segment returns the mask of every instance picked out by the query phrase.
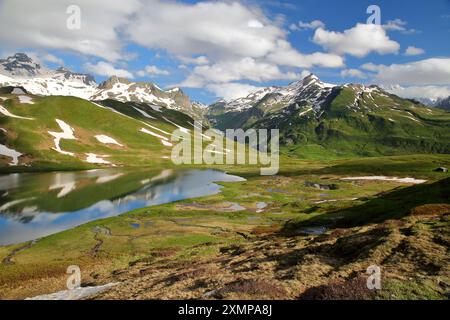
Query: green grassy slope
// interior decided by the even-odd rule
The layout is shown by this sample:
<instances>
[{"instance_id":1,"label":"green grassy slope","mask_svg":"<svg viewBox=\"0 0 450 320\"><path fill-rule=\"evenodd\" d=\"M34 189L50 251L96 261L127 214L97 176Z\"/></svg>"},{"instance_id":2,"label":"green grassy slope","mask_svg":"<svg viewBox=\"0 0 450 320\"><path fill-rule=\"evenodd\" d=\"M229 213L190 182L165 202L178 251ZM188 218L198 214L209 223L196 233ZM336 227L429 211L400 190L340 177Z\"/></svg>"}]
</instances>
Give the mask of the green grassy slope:
<instances>
[{"instance_id":1,"label":"green grassy slope","mask_svg":"<svg viewBox=\"0 0 450 320\"><path fill-rule=\"evenodd\" d=\"M427 108L422 105L391 95L371 94L363 93L355 104L357 92L353 87L345 87L335 91L322 108L319 114L309 113L302 113L310 108L307 104L289 106L278 112L265 117L255 123L251 123L248 127L279 128L281 141L285 153L302 158L366 156L395 155L417 153L450 153L450 117L448 113L440 110Z\"/></svg>"},{"instance_id":2,"label":"green grassy slope","mask_svg":"<svg viewBox=\"0 0 450 320\"><path fill-rule=\"evenodd\" d=\"M191 118L179 112L162 108L159 112L146 105L130 103L125 103L109 100L96 104L78 98L54 96L47 97L27 96L32 98L34 104L21 103L17 95L3 93L0 103L7 111L15 116L31 118L27 119L12 117L0 112L0 143L23 154L19 159L19 166L8 166L12 158L5 156L0 156L0 171L15 171L43 169L79 169L95 167L99 165L86 162L88 152L101 156L105 160L116 166L140 166L153 165L168 162L167 157L170 157L171 147L163 144L160 138L139 131L143 128L167 138L170 142L170 134L178 127L174 124L187 128L192 129ZM63 132L62 128L57 124L56 119L61 120L74 129L75 140L61 139L60 144L61 149L75 154L73 156L62 154L54 150L55 146L54 138L49 132ZM116 140L123 146L99 142L94 136L105 135ZM153 118L147 117L133 107L143 110ZM146 123L154 127L147 126Z\"/></svg>"}]
</instances>

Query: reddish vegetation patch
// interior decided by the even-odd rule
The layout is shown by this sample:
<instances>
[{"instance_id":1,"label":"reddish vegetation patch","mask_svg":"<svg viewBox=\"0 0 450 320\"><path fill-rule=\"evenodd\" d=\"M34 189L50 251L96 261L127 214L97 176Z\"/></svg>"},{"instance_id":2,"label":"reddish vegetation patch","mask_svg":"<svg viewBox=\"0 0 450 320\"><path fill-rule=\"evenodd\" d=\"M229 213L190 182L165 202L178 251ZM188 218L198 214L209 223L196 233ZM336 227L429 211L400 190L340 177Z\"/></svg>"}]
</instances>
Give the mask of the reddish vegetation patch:
<instances>
[{"instance_id":1,"label":"reddish vegetation patch","mask_svg":"<svg viewBox=\"0 0 450 320\"><path fill-rule=\"evenodd\" d=\"M249 279L244 279L233 282L227 284L222 288L218 291L222 294L229 293L241 293L245 294L263 296L273 298L280 298L285 297L286 293L285 289L275 284L265 280Z\"/></svg>"},{"instance_id":2,"label":"reddish vegetation patch","mask_svg":"<svg viewBox=\"0 0 450 320\"><path fill-rule=\"evenodd\" d=\"M164 248L155 250L151 252L151 257L158 258L163 258L173 256L178 252L180 251L180 248L174 247L170 247L168 248Z\"/></svg>"},{"instance_id":3,"label":"reddish vegetation patch","mask_svg":"<svg viewBox=\"0 0 450 320\"><path fill-rule=\"evenodd\" d=\"M345 229L339 228L334 230L329 234L324 234L319 237L318 240L322 241L326 241L335 240L342 237L347 236L353 233L354 232L350 229Z\"/></svg>"},{"instance_id":4,"label":"reddish vegetation patch","mask_svg":"<svg viewBox=\"0 0 450 320\"><path fill-rule=\"evenodd\" d=\"M427 204L420 206L416 207L411 210L411 215L418 216L429 215L436 216L441 215L450 214L450 205L448 204Z\"/></svg>"},{"instance_id":5,"label":"reddish vegetation patch","mask_svg":"<svg viewBox=\"0 0 450 320\"><path fill-rule=\"evenodd\" d=\"M333 281L327 284L311 288L307 290L298 298L304 300L370 300L374 298L374 292L368 289L366 283L366 279L362 277L352 279L345 281Z\"/></svg>"},{"instance_id":6,"label":"reddish vegetation patch","mask_svg":"<svg viewBox=\"0 0 450 320\"><path fill-rule=\"evenodd\" d=\"M254 236L255 235L269 234L277 232L281 229L280 226L272 225L274 226L259 226L254 228L251 232Z\"/></svg>"}]
</instances>

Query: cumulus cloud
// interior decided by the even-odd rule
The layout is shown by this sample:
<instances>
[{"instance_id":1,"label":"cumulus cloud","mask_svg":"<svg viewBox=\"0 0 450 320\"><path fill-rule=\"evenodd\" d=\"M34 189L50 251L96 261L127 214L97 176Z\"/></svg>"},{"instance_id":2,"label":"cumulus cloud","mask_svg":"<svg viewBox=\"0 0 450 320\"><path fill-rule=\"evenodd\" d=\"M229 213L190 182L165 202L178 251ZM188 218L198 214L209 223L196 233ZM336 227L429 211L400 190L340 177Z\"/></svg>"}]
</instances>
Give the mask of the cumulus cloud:
<instances>
[{"instance_id":1,"label":"cumulus cloud","mask_svg":"<svg viewBox=\"0 0 450 320\"><path fill-rule=\"evenodd\" d=\"M44 65L48 62L56 64L60 66L64 66L64 61L61 59L52 54L39 52L26 52L26 53L29 57L33 59L33 61L42 65Z\"/></svg>"},{"instance_id":2,"label":"cumulus cloud","mask_svg":"<svg viewBox=\"0 0 450 320\"><path fill-rule=\"evenodd\" d=\"M259 61L251 57L247 57L236 60L224 60L212 65L199 66L195 67L191 75L186 80L182 82L181 86L192 87L202 87L209 83L222 83L220 84L241 80L249 80L257 82L261 82L276 79L293 80L299 78L299 75L293 72L282 72L278 66L274 64Z\"/></svg>"},{"instance_id":3,"label":"cumulus cloud","mask_svg":"<svg viewBox=\"0 0 450 320\"><path fill-rule=\"evenodd\" d=\"M202 2L191 4L155 0L139 10L126 31L129 35L130 39L139 44L149 48L164 49L171 53L187 56L198 55L206 55L215 59L234 55L256 57L262 57L274 48L277 39L285 36L285 31L275 25L260 12L247 7L237 2L230 3L222 2Z\"/></svg>"},{"instance_id":4,"label":"cumulus cloud","mask_svg":"<svg viewBox=\"0 0 450 320\"><path fill-rule=\"evenodd\" d=\"M433 100L440 98L445 98L450 96L450 86L412 86L404 87L397 85L398 86L393 86L386 88L389 92L405 98L425 98Z\"/></svg>"},{"instance_id":5,"label":"cumulus cloud","mask_svg":"<svg viewBox=\"0 0 450 320\"><path fill-rule=\"evenodd\" d=\"M232 83L211 84L207 86L208 90L214 93L217 97L221 97L228 101L242 97L244 97L255 91L259 89L259 87L247 84L237 83L230 82Z\"/></svg>"},{"instance_id":6,"label":"cumulus cloud","mask_svg":"<svg viewBox=\"0 0 450 320\"><path fill-rule=\"evenodd\" d=\"M201 55L202 56L193 57L179 56L177 57L178 59L179 60L185 64L186 64L205 65L210 63L209 59L205 56Z\"/></svg>"},{"instance_id":7,"label":"cumulus cloud","mask_svg":"<svg viewBox=\"0 0 450 320\"><path fill-rule=\"evenodd\" d=\"M392 84L415 85L450 85L450 58L432 58L428 59L408 63L403 64L377 65L372 64L364 66L370 68L374 71L376 71L375 77L379 82Z\"/></svg>"},{"instance_id":8,"label":"cumulus cloud","mask_svg":"<svg viewBox=\"0 0 450 320\"><path fill-rule=\"evenodd\" d=\"M153 76L166 76L170 74L170 72L166 70L161 69L158 67L154 65L147 65L144 69L137 72L137 75L141 77L148 76L146 75Z\"/></svg>"},{"instance_id":9,"label":"cumulus cloud","mask_svg":"<svg viewBox=\"0 0 450 320\"><path fill-rule=\"evenodd\" d=\"M417 33L421 32L415 29L409 29L406 27L407 23L407 22L397 18L397 19L387 21L387 23L383 25L383 27L385 30L392 31L399 31L405 34L410 34Z\"/></svg>"},{"instance_id":10,"label":"cumulus cloud","mask_svg":"<svg viewBox=\"0 0 450 320\"><path fill-rule=\"evenodd\" d=\"M379 65L368 63L362 65L361 68L371 72L372 79L385 87L389 91L400 96L408 98L423 98L434 99L446 97L450 95L450 58L431 58L403 64Z\"/></svg>"},{"instance_id":11,"label":"cumulus cloud","mask_svg":"<svg viewBox=\"0 0 450 320\"><path fill-rule=\"evenodd\" d=\"M377 72L380 68L380 65L376 65L376 64L369 62L371 63L366 63L362 65L361 66L362 69L375 72L376 70Z\"/></svg>"},{"instance_id":12,"label":"cumulus cloud","mask_svg":"<svg viewBox=\"0 0 450 320\"><path fill-rule=\"evenodd\" d=\"M133 74L130 72L124 69L117 69L110 63L102 61L101 61L96 64L86 63L84 67L89 72L98 75L110 77L111 76L116 76L126 78L133 78Z\"/></svg>"},{"instance_id":13,"label":"cumulus cloud","mask_svg":"<svg viewBox=\"0 0 450 320\"><path fill-rule=\"evenodd\" d=\"M363 79L367 78L367 75L363 72L361 70L355 69L346 69L341 71L340 75L345 78L349 77L352 78L358 78Z\"/></svg>"},{"instance_id":14,"label":"cumulus cloud","mask_svg":"<svg viewBox=\"0 0 450 320\"><path fill-rule=\"evenodd\" d=\"M280 27L278 23L269 19L261 10L236 2L200 2L195 4L161 1L152 1L152 5L141 9L136 15L126 31L132 41L151 49L162 49L178 59L183 66L195 65L192 71L180 85L189 87L224 88L224 84L233 83L226 88L237 89L236 82L244 80L259 82L274 80L296 80L299 75L291 69L296 68L308 68L313 66L330 67L340 67L344 65L343 58L335 54L318 52L310 54L302 54L287 41L288 32Z\"/></svg>"},{"instance_id":15,"label":"cumulus cloud","mask_svg":"<svg viewBox=\"0 0 450 320\"><path fill-rule=\"evenodd\" d=\"M325 23L319 20L314 20L308 23L308 22L299 21L298 23L290 25L290 29L293 31L297 31L310 29L325 28Z\"/></svg>"},{"instance_id":16,"label":"cumulus cloud","mask_svg":"<svg viewBox=\"0 0 450 320\"><path fill-rule=\"evenodd\" d=\"M0 4L0 29L5 31L0 33L0 42L6 48L19 48L54 49L67 50L78 53L100 57L110 61L120 60L122 56L121 51L123 44L119 36L119 30L128 20L131 14L139 8L139 0L122 1L118 0L101 0L97 1L83 0L51 0L39 1L17 0L2 0ZM81 14L81 29L67 29L67 19L71 16L67 12L67 8L74 4L79 6Z\"/></svg>"},{"instance_id":17,"label":"cumulus cloud","mask_svg":"<svg viewBox=\"0 0 450 320\"><path fill-rule=\"evenodd\" d=\"M332 68L336 68L344 66L344 60L341 56L334 54L327 53L317 52L310 54L303 54L294 49L288 41L284 40L277 41L276 49L267 56L267 59L273 63L279 64L285 66L304 68L308 68L314 66L318 66Z\"/></svg>"},{"instance_id":18,"label":"cumulus cloud","mask_svg":"<svg viewBox=\"0 0 450 320\"><path fill-rule=\"evenodd\" d=\"M405 55L408 56L412 56L421 55L425 53L425 50L421 48L418 48L413 46L409 46L405 51Z\"/></svg>"},{"instance_id":19,"label":"cumulus cloud","mask_svg":"<svg viewBox=\"0 0 450 320\"><path fill-rule=\"evenodd\" d=\"M196 3L189 3L178 1L146 0L131 0L126 2L118 0L47 0L30 2L26 0L2 0L0 4L0 29L9 31L0 33L0 42L4 50L24 47L36 50L49 50L70 51L84 56L101 58L102 62L85 64L86 69L97 74L109 76L113 74L132 78L131 73L113 66L120 61L137 58L135 54L124 52L124 48L131 43L162 52L175 59L186 72L193 68L184 83L194 86L196 82L207 88L211 84L233 83L238 81L249 80L259 82L273 80L294 80L298 75L299 69L317 66L334 68L344 66L344 59L335 53L314 52L309 54L302 54L288 42L288 30L284 29L280 20L276 18L272 20L256 4L250 5L236 1L204 1ZM81 14L81 28L73 30L67 29L67 8L71 5L79 6ZM138 71L138 75L166 75L166 71L149 65L149 69ZM323 22L316 20L308 23L300 22L296 25L300 28L324 28ZM221 74L207 75L216 72ZM237 88L236 84L229 87Z\"/></svg>"},{"instance_id":20,"label":"cumulus cloud","mask_svg":"<svg viewBox=\"0 0 450 320\"><path fill-rule=\"evenodd\" d=\"M358 23L356 26L343 32L328 31L322 28L317 29L314 34L313 41L318 44L334 53L342 55L347 54L362 58L370 53L375 52L379 54L398 53L400 46L398 43L390 39L382 26L373 24L362 24Z\"/></svg>"}]
</instances>

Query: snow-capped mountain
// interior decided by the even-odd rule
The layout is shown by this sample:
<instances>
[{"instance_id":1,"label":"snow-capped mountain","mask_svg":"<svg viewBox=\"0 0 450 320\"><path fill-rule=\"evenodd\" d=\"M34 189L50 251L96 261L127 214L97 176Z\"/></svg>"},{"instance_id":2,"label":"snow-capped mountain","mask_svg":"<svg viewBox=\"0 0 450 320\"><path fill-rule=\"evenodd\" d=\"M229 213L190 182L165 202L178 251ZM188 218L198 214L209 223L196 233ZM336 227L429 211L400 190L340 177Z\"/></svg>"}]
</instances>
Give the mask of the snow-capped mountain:
<instances>
[{"instance_id":1,"label":"snow-capped mountain","mask_svg":"<svg viewBox=\"0 0 450 320\"><path fill-rule=\"evenodd\" d=\"M49 71L43 68L38 64L34 62L30 57L23 53L17 53L12 56L8 57L5 59L0 59L0 74L12 77L32 77L45 75L49 73Z\"/></svg>"},{"instance_id":2,"label":"snow-capped mountain","mask_svg":"<svg viewBox=\"0 0 450 320\"><path fill-rule=\"evenodd\" d=\"M370 155L395 154L399 152L448 152L450 145L443 137L448 137L448 130L443 111L427 107L413 99L404 99L388 92L376 85L369 86L350 83L342 85L325 84L312 74L285 87L272 87L259 90L245 97L231 101L219 101L210 106L207 116L217 129L223 130L231 128L256 129L279 129L280 143L287 148L288 152L297 155L312 153L334 154L339 155L347 154Z\"/></svg>"},{"instance_id":3,"label":"snow-capped mountain","mask_svg":"<svg viewBox=\"0 0 450 320\"><path fill-rule=\"evenodd\" d=\"M207 116L212 123L216 124L220 128L224 126L229 126L233 123L238 126L243 125L250 120L252 122L256 121L270 114L274 114L292 105L305 106L305 110L319 113L323 104L336 86L335 85L323 82L314 74L310 74L302 79L294 82L285 87L270 87L262 88L251 93L247 96L230 101L220 100L210 105Z\"/></svg>"},{"instance_id":4,"label":"snow-capped mountain","mask_svg":"<svg viewBox=\"0 0 450 320\"><path fill-rule=\"evenodd\" d=\"M249 94L248 96L240 98L227 102L223 100L219 101L212 105L218 106L222 106L226 112L232 111L237 112L249 109L257 105L264 106L271 108L275 105L284 105L293 103L297 101L308 101L316 107L320 104L321 100L327 96L335 85L322 82L315 75L312 74L298 81L292 83L286 87L268 87L260 89Z\"/></svg>"},{"instance_id":5,"label":"snow-capped mountain","mask_svg":"<svg viewBox=\"0 0 450 320\"><path fill-rule=\"evenodd\" d=\"M450 96L444 99L438 99L438 100L435 105L436 108L438 108L450 111Z\"/></svg>"},{"instance_id":6,"label":"snow-capped mountain","mask_svg":"<svg viewBox=\"0 0 450 320\"><path fill-rule=\"evenodd\" d=\"M33 61L30 57L23 53L18 53L5 59L0 60L0 86L20 86L24 88L29 92L36 95L50 96L50 95L73 96L79 97L85 99L89 99L97 90L97 85L93 77L85 74L75 73L66 68L61 67L56 70L49 70L42 67Z\"/></svg>"},{"instance_id":7,"label":"snow-capped mountain","mask_svg":"<svg viewBox=\"0 0 450 320\"><path fill-rule=\"evenodd\" d=\"M210 105L207 115L209 119L218 129L233 128L253 128L260 125L267 127L278 128L281 123L288 127L296 121L321 121L331 115L346 118L351 114L357 114L362 117L380 112L383 108L389 111L402 112L402 117L418 120L411 116L411 111L400 111L395 108L401 105L421 105L416 100L403 99L388 92L376 85L368 85L349 83L341 85L335 85L322 82L317 76L311 74L300 80L292 83L285 87L272 87L264 88L254 92L247 96L229 102L222 100Z\"/></svg>"},{"instance_id":8,"label":"snow-capped mountain","mask_svg":"<svg viewBox=\"0 0 450 320\"><path fill-rule=\"evenodd\" d=\"M448 93L445 93L445 90L438 89L431 86L426 90L426 94L420 88L414 87L404 87L398 84L392 84L390 85L382 85L382 88L388 92L397 95L406 99L412 99L417 101L427 106L432 107L436 107L439 103L441 101L446 99Z\"/></svg>"},{"instance_id":9,"label":"snow-capped mountain","mask_svg":"<svg viewBox=\"0 0 450 320\"><path fill-rule=\"evenodd\" d=\"M52 78L61 80L62 81L81 82L86 85L89 86L95 86L97 85L95 79L90 75L78 73L75 73L68 69L64 67L59 67L52 76Z\"/></svg>"},{"instance_id":10,"label":"snow-capped mountain","mask_svg":"<svg viewBox=\"0 0 450 320\"><path fill-rule=\"evenodd\" d=\"M66 68L61 67L56 70L48 70L33 62L33 60L24 53L18 53L13 56L0 60L0 86L21 86L31 93L37 95L50 96L54 95L67 96L73 96L88 100L99 100L112 99L124 102L142 102L157 106L175 110L185 113L196 119L200 119L204 113L204 106L198 103L192 103L187 95L180 88L175 88L168 90L163 90L153 83L139 82L132 82L128 80L114 76L99 85L92 76L73 72Z\"/></svg>"}]
</instances>

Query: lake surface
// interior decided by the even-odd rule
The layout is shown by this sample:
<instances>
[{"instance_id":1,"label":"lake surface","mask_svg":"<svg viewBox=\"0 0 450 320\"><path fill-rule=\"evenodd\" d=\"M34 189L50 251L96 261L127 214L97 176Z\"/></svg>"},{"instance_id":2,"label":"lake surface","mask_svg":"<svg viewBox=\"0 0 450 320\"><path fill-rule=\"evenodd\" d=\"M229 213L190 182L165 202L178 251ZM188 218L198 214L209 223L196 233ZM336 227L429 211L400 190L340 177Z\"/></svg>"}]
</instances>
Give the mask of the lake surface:
<instances>
[{"instance_id":1,"label":"lake surface","mask_svg":"<svg viewBox=\"0 0 450 320\"><path fill-rule=\"evenodd\" d=\"M245 179L215 170L198 170L194 169L180 170L169 169L160 171L144 170L101 169L95 170L71 172L33 173L21 173L0 175L0 245L4 245L31 240L72 228L87 222L118 215L138 208L167 203L184 199L210 195L220 192L221 187L213 182L231 182L244 181Z\"/></svg>"}]
</instances>

